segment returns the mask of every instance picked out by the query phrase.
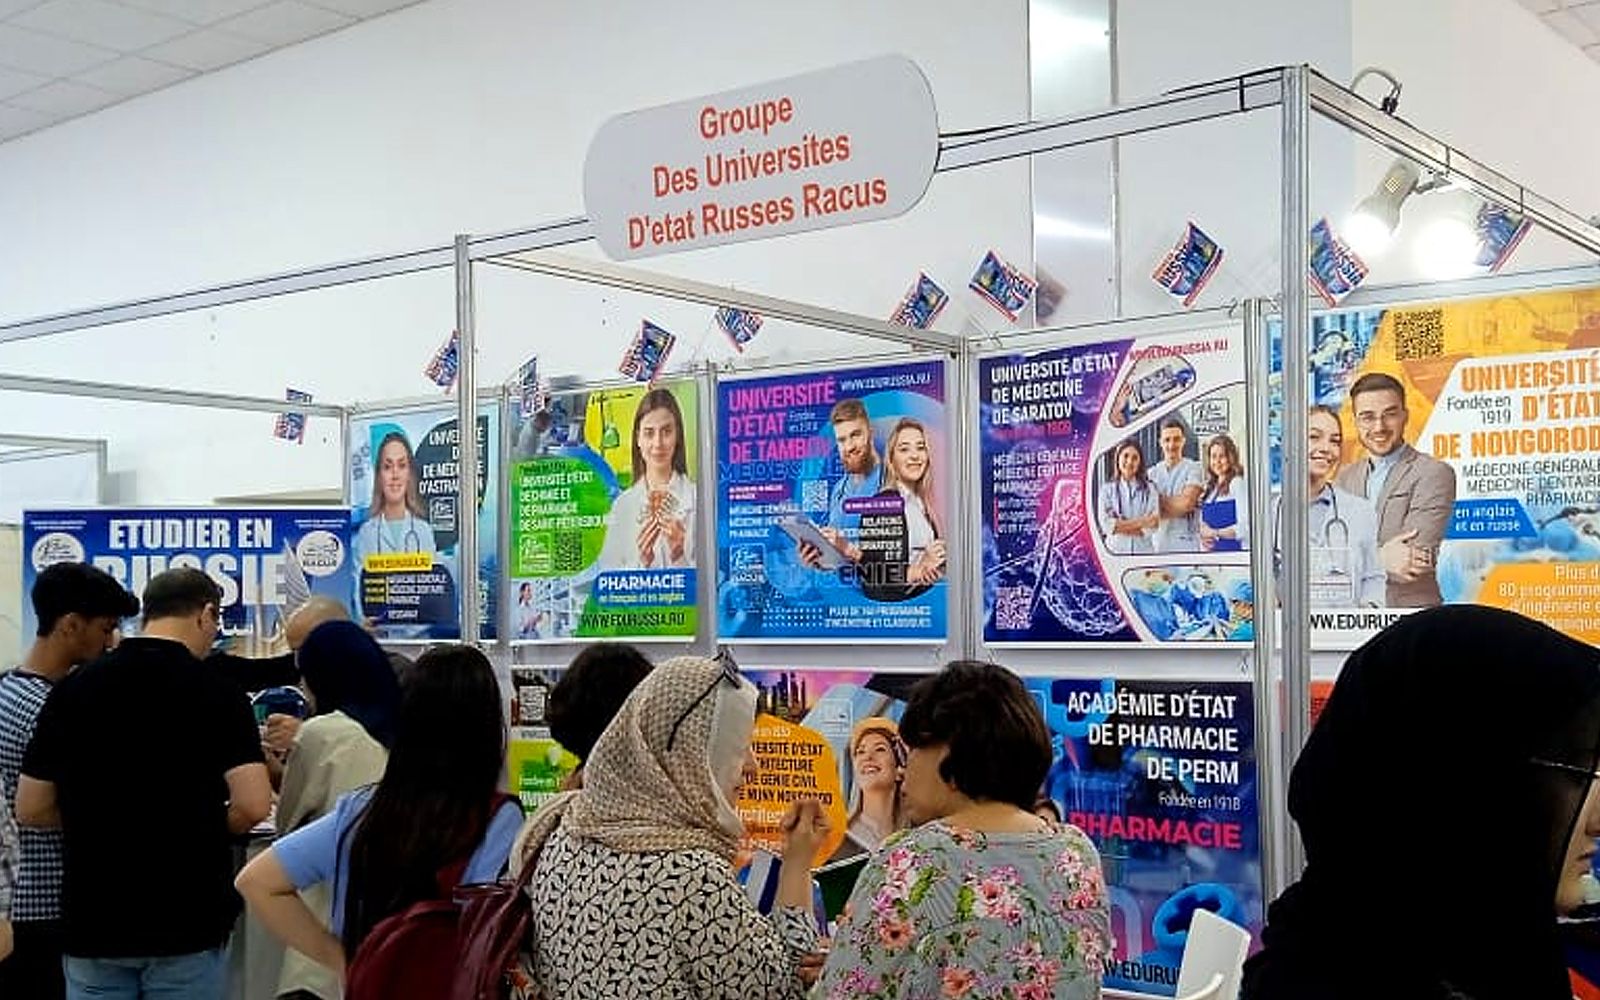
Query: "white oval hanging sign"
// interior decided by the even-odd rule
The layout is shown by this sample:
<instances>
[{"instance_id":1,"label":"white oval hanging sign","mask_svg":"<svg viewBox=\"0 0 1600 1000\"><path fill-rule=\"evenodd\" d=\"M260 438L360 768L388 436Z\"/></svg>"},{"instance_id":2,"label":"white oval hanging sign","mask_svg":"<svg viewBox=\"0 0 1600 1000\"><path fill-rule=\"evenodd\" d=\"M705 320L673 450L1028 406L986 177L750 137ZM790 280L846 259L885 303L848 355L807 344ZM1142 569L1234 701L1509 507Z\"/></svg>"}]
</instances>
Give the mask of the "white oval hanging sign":
<instances>
[{"instance_id":1,"label":"white oval hanging sign","mask_svg":"<svg viewBox=\"0 0 1600 1000\"><path fill-rule=\"evenodd\" d=\"M620 115L604 123L590 144L584 168L584 195L587 214L601 246L612 259L634 258L895 217L915 206L929 185L938 152L938 123L931 90L919 68L903 56L885 56L737 90Z\"/></svg>"}]
</instances>

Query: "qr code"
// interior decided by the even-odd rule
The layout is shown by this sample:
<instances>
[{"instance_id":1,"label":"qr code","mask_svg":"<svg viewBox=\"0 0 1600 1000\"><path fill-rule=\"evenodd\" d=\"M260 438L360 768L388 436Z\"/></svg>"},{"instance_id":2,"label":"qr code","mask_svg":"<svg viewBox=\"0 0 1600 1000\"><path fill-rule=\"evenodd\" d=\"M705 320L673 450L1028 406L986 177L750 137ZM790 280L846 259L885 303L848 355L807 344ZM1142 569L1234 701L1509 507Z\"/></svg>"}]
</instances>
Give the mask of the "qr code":
<instances>
[{"instance_id":1,"label":"qr code","mask_svg":"<svg viewBox=\"0 0 1600 1000\"><path fill-rule=\"evenodd\" d=\"M1004 586L997 589L994 615L996 629L1008 631L1025 631L1031 626L1032 589L1025 586Z\"/></svg>"},{"instance_id":2,"label":"qr code","mask_svg":"<svg viewBox=\"0 0 1600 1000\"><path fill-rule=\"evenodd\" d=\"M801 483L801 502L803 510L807 512L826 512L829 508L829 490L827 480L808 480Z\"/></svg>"},{"instance_id":3,"label":"qr code","mask_svg":"<svg viewBox=\"0 0 1600 1000\"><path fill-rule=\"evenodd\" d=\"M554 549L553 570L557 573L575 573L582 567L583 539L581 531L575 530L559 530L554 533Z\"/></svg>"},{"instance_id":4,"label":"qr code","mask_svg":"<svg viewBox=\"0 0 1600 1000\"><path fill-rule=\"evenodd\" d=\"M1397 313L1395 323L1396 339L1395 360L1416 359L1438 357L1444 353L1444 330L1442 309L1401 312Z\"/></svg>"}]
</instances>

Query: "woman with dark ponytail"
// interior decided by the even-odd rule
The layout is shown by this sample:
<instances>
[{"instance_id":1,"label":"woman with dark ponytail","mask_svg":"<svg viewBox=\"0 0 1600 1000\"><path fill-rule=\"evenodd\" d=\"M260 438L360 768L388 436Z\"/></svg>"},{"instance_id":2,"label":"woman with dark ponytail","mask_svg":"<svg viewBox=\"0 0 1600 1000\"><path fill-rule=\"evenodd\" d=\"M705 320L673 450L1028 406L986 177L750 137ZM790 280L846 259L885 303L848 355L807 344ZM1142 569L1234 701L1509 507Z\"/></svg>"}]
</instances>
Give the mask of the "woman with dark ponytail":
<instances>
[{"instance_id":1,"label":"woman with dark ponytail","mask_svg":"<svg viewBox=\"0 0 1600 1000\"><path fill-rule=\"evenodd\" d=\"M497 790L504 760L506 735L499 688L488 661L474 648L454 645L425 653L410 672L384 777L376 786L355 791L341 799L332 813L285 837L246 866L237 879L238 888L261 923L288 946L339 973L378 923L417 903L442 897L441 875L448 873L456 884L494 881L503 872L512 842L523 822L520 806ZM324 882L333 883L331 926L323 926L299 899L298 890Z\"/></svg>"}]
</instances>

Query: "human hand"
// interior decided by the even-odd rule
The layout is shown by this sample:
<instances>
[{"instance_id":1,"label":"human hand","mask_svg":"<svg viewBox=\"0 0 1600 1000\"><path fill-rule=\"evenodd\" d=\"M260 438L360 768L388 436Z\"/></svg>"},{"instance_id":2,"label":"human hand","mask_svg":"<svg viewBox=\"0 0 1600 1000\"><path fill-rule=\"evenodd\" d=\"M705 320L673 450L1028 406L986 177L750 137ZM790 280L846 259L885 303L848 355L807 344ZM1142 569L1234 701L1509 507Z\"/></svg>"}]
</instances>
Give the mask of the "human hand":
<instances>
[{"instance_id":1,"label":"human hand","mask_svg":"<svg viewBox=\"0 0 1600 1000\"><path fill-rule=\"evenodd\" d=\"M811 569L821 569L822 551L815 545L806 541L797 541L797 550L801 563Z\"/></svg>"},{"instance_id":2,"label":"human hand","mask_svg":"<svg viewBox=\"0 0 1600 1000\"><path fill-rule=\"evenodd\" d=\"M779 824L779 829L784 837L783 859L786 864L791 863L808 867L831 829L826 815L819 802L811 799L801 799L791 804Z\"/></svg>"},{"instance_id":3,"label":"human hand","mask_svg":"<svg viewBox=\"0 0 1600 1000\"><path fill-rule=\"evenodd\" d=\"M272 714L267 717L263 737L263 746L279 755L287 754L293 746L302 725L302 720L286 714Z\"/></svg>"},{"instance_id":4,"label":"human hand","mask_svg":"<svg viewBox=\"0 0 1600 1000\"><path fill-rule=\"evenodd\" d=\"M674 563L680 563L685 559L687 536L687 528L682 518L668 517L660 522L661 532L668 544L670 560Z\"/></svg>"},{"instance_id":5,"label":"human hand","mask_svg":"<svg viewBox=\"0 0 1600 1000\"><path fill-rule=\"evenodd\" d=\"M1417 536L1418 531L1414 529L1395 536L1379 548L1380 562L1389 578L1394 581L1404 583L1414 582L1421 574L1417 555L1410 542Z\"/></svg>"},{"instance_id":6,"label":"human hand","mask_svg":"<svg viewBox=\"0 0 1600 1000\"><path fill-rule=\"evenodd\" d=\"M642 566L649 568L653 566L655 559L655 551L656 545L661 536L661 523L657 520L651 518L640 531L637 538L637 546L639 559Z\"/></svg>"},{"instance_id":7,"label":"human hand","mask_svg":"<svg viewBox=\"0 0 1600 1000\"><path fill-rule=\"evenodd\" d=\"M803 984L809 988L814 985L819 978L827 959L829 945L827 939L819 939L819 950L802 956L797 965L797 973Z\"/></svg>"},{"instance_id":8,"label":"human hand","mask_svg":"<svg viewBox=\"0 0 1600 1000\"><path fill-rule=\"evenodd\" d=\"M935 568L941 567L947 562L948 554L947 543L941 539L935 539L927 548L923 558Z\"/></svg>"},{"instance_id":9,"label":"human hand","mask_svg":"<svg viewBox=\"0 0 1600 1000\"><path fill-rule=\"evenodd\" d=\"M820 531L824 538L850 562L859 562L861 557L861 550L849 541L843 534L836 529L829 527L820 527Z\"/></svg>"}]
</instances>

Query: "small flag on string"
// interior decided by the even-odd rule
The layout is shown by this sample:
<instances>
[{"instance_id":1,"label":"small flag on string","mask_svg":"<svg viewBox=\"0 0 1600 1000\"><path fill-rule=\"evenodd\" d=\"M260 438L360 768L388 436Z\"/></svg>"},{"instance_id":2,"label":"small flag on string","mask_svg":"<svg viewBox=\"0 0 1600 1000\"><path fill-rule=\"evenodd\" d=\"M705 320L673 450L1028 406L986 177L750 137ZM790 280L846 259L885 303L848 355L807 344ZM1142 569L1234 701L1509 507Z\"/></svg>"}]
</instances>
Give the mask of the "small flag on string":
<instances>
[{"instance_id":1,"label":"small flag on string","mask_svg":"<svg viewBox=\"0 0 1600 1000\"><path fill-rule=\"evenodd\" d=\"M1011 320L1015 321L1031 299L1037 287L1035 280L1006 262L991 250L986 253L969 283L969 288L1004 314Z\"/></svg>"},{"instance_id":2,"label":"small flag on string","mask_svg":"<svg viewBox=\"0 0 1600 1000\"><path fill-rule=\"evenodd\" d=\"M1475 261L1478 266L1486 268L1491 272L1498 272L1516 249L1530 230L1532 223L1523 215L1486 202L1479 210L1475 222L1475 229L1480 243Z\"/></svg>"},{"instance_id":3,"label":"small flag on string","mask_svg":"<svg viewBox=\"0 0 1600 1000\"><path fill-rule=\"evenodd\" d=\"M928 329L950 300L948 294L925 273L919 273L918 278L904 296L889 319L890 323L919 329Z\"/></svg>"},{"instance_id":4,"label":"small flag on string","mask_svg":"<svg viewBox=\"0 0 1600 1000\"><path fill-rule=\"evenodd\" d=\"M460 340L458 331L452 331L451 335L433 356L424 371L425 376L435 384L447 390L454 386L459 374L459 358Z\"/></svg>"},{"instance_id":5,"label":"small flag on string","mask_svg":"<svg viewBox=\"0 0 1600 1000\"><path fill-rule=\"evenodd\" d=\"M1153 279L1187 307L1191 306L1219 267L1224 255L1221 246L1190 220L1184 235L1163 259L1152 274Z\"/></svg>"},{"instance_id":6,"label":"small flag on string","mask_svg":"<svg viewBox=\"0 0 1600 1000\"><path fill-rule=\"evenodd\" d=\"M531 358L518 369L515 379L519 394L519 414L522 420L529 420L545 406L545 391L538 374L538 360L536 356Z\"/></svg>"},{"instance_id":7,"label":"small flag on string","mask_svg":"<svg viewBox=\"0 0 1600 1000\"><path fill-rule=\"evenodd\" d=\"M640 330L624 354L619 367L620 374L637 382L653 382L664 367L668 356L676 340L676 336L647 320L642 320Z\"/></svg>"},{"instance_id":8,"label":"small flag on string","mask_svg":"<svg viewBox=\"0 0 1600 1000\"><path fill-rule=\"evenodd\" d=\"M759 331L763 321L761 315L753 311L741 310L730 307L722 307L717 310L715 317L716 324L729 339L736 351L743 353L744 346L753 340Z\"/></svg>"},{"instance_id":9,"label":"small flag on string","mask_svg":"<svg viewBox=\"0 0 1600 1000\"><path fill-rule=\"evenodd\" d=\"M289 410L278 414L275 421L274 437L297 443L303 443L308 416L303 412ZM313 394L286 387L285 394L286 401L291 404L311 403Z\"/></svg>"},{"instance_id":10,"label":"small flag on string","mask_svg":"<svg viewBox=\"0 0 1600 1000\"><path fill-rule=\"evenodd\" d=\"M1336 306L1365 280L1369 272L1368 267L1355 252L1334 234L1327 220L1323 217L1310 230L1311 251L1308 266L1308 277L1312 287L1330 307Z\"/></svg>"}]
</instances>

